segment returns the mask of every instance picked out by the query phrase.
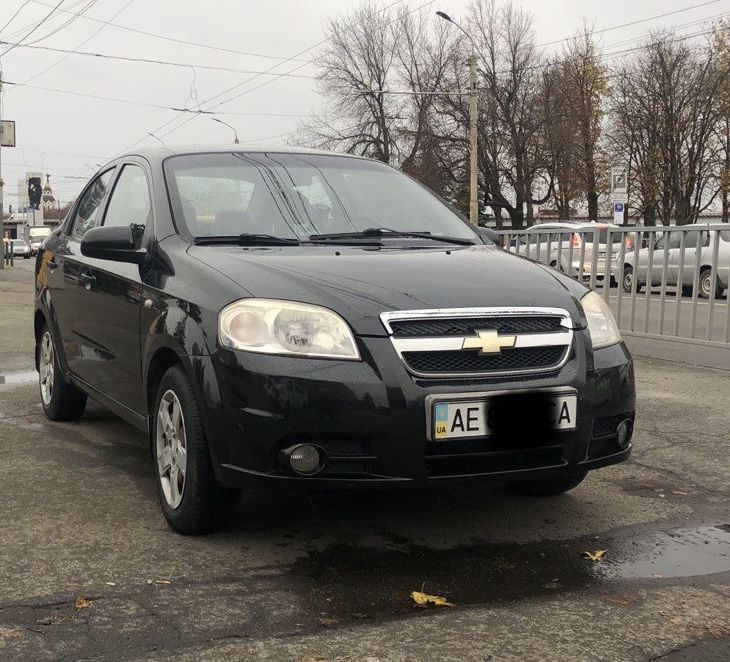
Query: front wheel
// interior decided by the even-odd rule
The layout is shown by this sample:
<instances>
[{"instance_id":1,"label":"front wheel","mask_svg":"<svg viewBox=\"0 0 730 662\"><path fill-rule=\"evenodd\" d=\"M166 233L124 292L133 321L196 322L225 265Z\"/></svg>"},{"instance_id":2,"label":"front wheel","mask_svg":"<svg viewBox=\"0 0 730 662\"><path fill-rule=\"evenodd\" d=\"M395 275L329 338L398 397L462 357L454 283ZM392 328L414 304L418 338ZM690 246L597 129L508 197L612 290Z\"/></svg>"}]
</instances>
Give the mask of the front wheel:
<instances>
[{"instance_id":1,"label":"front wheel","mask_svg":"<svg viewBox=\"0 0 730 662\"><path fill-rule=\"evenodd\" d=\"M583 481L588 472L580 472L560 477L548 479L541 479L514 483L510 486L519 493L528 496L554 496L562 494L575 488Z\"/></svg>"},{"instance_id":2,"label":"front wheel","mask_svg":"<svg viewBox=\"0 0 730 662\"><path fill-rule=\"evenodd\" d=\"M54 421L76 421L82 416L87 402L87 396L71 384L65 381L62 375L51 332L48 327L44 327L41 333L40 339L36 346L39 386L42 408L47 418Z\"/></svg>"},{"instance_id":3,"label":"front wheel","mask_svg":"<svg viewBox=\"0 0 730 662\"><path fill-rule=\"evenodd\" d=\"M234 511L240 498L240 492L222 487L215 479L210 455L203 429L200 411L191 386L181 366L173 366L163 376L158 386L152 434L155 473L162 510L169 525L176 531L183 534L198 534L219 530L225 525Z\"/></svg>"}]
</instances>

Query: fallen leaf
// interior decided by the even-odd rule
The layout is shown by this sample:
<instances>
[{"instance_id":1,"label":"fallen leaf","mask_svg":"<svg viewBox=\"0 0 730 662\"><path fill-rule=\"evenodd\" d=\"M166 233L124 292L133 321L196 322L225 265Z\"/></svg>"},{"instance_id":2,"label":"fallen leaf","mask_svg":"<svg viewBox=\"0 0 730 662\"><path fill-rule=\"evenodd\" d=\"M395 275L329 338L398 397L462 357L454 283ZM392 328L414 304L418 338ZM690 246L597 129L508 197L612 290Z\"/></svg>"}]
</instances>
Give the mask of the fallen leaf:
<instances>
[{"instance_id":1,"label":"fallen leaf","mask_svg":"<svg viewBox=\"0 0 730 662\"><path fill-rule=\"evenodd\" d=\"M333 618L329 617L319 617L318 621L321 625L328 626L338 623L338 619Z\"/></svg>"},{"instance_id":2,"label":"fallen leaf","mask_svg":"<svg viewBox=\"0 0 730 662\"><path fill-rule=\"evenodd\" d=\"M79 610L91 607L94 603L92 601L88 600L83 596L79 596L76 600L74 604L74 609Z\"/></svg>"},{"instance_id":3,"label":"fallen leaf","mask_svg":"<svg viewBox=\"0 0 730 662\"><path fill-rule=\"evenodd\" d=\"M629 597L617 594L611 594L604 596L605 601L613 604L622 605L627 605L633 603L633 599Z\"/></svg>"},{"instance_id":4,"label":"fallen leaf","mask_svg":"<svg viewBox=\"0 0 730 662\"><path fill-rule=\"evenodd\" d=\"M158 579L153 582L157 585L170 585L171 583L171 581L166 579Z\"/></svg>"},{"instance_id":5,"label":"fallen leaf","mask_svg":"<svg viewBox=\"0 0 730 662\"><path fill-rule=\"evenodd\" d=\"M424 607L430 604L437 606L447 606L452 607L454 605L441 596L434 596L418 591L413 591L409 595L417 605Z\"/></svg>"},{"instance_id":6,"label":"fallen leaf","mask_svg":"<svg viewBox=\"0 0 730 662\"><path fill-rule=\"evenodd\" d=\"M606 553L607 550L597 550L593 552L587 551L582 552L582 557L589 559L594 562L599 562L603 557Z\"/></svg>"}]
</instances>

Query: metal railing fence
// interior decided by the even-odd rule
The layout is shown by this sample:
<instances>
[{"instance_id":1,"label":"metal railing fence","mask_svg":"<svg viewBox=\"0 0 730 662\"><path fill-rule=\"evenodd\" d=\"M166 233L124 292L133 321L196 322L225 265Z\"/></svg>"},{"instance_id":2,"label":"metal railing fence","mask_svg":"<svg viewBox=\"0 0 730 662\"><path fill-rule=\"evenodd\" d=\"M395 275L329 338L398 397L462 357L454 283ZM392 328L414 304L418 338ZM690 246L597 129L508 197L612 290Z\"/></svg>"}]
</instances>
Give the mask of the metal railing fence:
<instances>
[{"instance_id":1,"label":"metal railing fence","mask_svg":"<svg viewBox=\"0 0 730 662\"><path fill-rule=\"evenodd\" d=\"M726 347L730 344L730 225L703 225L644 227L615 226L597 223L589 225L547 224L534 226L524 231L500 231L503 249L548 265L583 282L602 293L612 310L623 333L648 337L679 338L695 343Z\"/></svg>"}]
</instances>

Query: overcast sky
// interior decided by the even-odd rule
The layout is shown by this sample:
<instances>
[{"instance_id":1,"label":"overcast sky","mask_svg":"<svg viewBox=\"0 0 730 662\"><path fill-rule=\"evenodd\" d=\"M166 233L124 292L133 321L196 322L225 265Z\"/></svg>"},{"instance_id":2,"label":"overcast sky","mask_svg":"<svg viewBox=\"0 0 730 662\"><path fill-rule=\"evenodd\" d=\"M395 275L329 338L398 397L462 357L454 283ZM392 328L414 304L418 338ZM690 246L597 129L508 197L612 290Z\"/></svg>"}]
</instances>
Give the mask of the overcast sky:
<instances>
[{"instance_id":1,"label":"overcast sky","mask_svg":"<svg viewBox=\"0 0 730 662\"><path fill-rule=\"evenodd\" d=\"M282 143L301 117L319 106L312 78L283 77L257 89L251 89L272 78L264 74L245 84L254 75L240 70L288 72L297 67L296 75L316 75L316 65L298 60L281 64L279 60L188 45L120 29L117 25L230 50L286 58L320 43L327 18L356 4L353 0L63 0L59 10L24 40L38 46L171 61L197 66L192 68L110 60L18 47L0 59L4 81L177 108L191 108L237 85L233 91L206 104L203 109L244 92L216 109L220 118L236 126L241 141L261 141L261 145ZM176 118L178 112L5 84L3 89L1 118L16 120L17 148L2 148L2 174L5 181L5 206L17 203L17 180L30 170L50 173L55 192L63 202L72 199L84 183L78 176L88 177L100 163L132 145L154 142L146 133L152 131L169 143L232 142L232 131L204 116ZM698 31L695 21L714 19L730 10L730 0L702 4L701 0L515 0L534 14L538 44L570 36L586 17L599 30L681 9L693 9L636 25L608 31L601 37L606 48L644 38L648 30L676 26L680 32ZM0 41L17 42L50 13L59 0L0 0L0 28L20 9L13 21L0 32ZM436 0L426 9L446 11L458 20L470 0ZM316 58L316 48L301 56L303 60ZM403 0L415 8L427 0ZM226 67L237 71L209 70L203 66ZM74 16L63 11L85 14L62 28ZM255 113L277 113L290 116L268 116ZM395 0L380 0L384 7ZM0 53L10 47L2 44Z\"/></svg>"}]
</instances>

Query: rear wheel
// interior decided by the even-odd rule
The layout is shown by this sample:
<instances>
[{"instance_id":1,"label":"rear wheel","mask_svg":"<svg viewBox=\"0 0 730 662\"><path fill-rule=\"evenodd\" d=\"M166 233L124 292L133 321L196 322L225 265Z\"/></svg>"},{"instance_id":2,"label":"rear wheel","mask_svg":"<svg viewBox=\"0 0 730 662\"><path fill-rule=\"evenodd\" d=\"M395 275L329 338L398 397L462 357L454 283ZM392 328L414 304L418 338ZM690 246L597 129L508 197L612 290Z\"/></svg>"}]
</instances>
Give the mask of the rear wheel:
<instances>
[{"instance_id":1,"label":"rear wheel","mask_svg":"<svg viewBox=\"0 0 730 662\"><path fill-rule=\"evenodd\" d=\"M210 455L203 429L200 411L191 386L181 366L173 366L162 376L157 392L153 430L154 465L162 511L169 525L178 532L184 534L198 534L218 530L225 525L234 511L240 498L240 492L223 487L215 479Z\"/></svg>"},{"instance_id":2,"label":"rear wheel","mask_svg":"<svg viewBox=\"0 0 730 662\"><path fill-rule=\"evenodd\" d=\"M623 272L622 287L624 292L631 293L632 291L634 276L633 268L629 265L625 265ZM636 286L636 292L640 292L641 288L641 283L637 281Z\"/></svg>"},{"instance_id":3,"label":"rear wheel","mask_svg":"<svg viewBox=\"0 0 730 662\"><path fill-rule=\"evenodd\" d=\"M79 419L83 414L88 397L71 384L66 382L63 378L54 345L52 335L47 327L43 327L40 338L36 346L37 360L39 375L39 385L42 408L47 418L56 421L74 421Z\"/></svg>"},{"instance_id":4,"label":"rear wheel","mask_svg":"<svg viewBox=\"0 0 730 662\"><path fill-rule=\"evenodd\" d=\"M702 270L700 275L699 290L699 295L703 298L708 299L712 297L713 278L712 271L709 267ZM720 298L724 289L719 279L716 275L714 279L715 293L715 297Z\"/></svg>"},{"instance_id":5,"label":"rear wheel","mask_svg":"<svg viewBox=\"0 0 730 662\"><path fill-rule=\"evenodd\" d=\"M556 478L518 482L511 485L512 488L519 493L528 496L555 496L567 492L576 487L583 481L588 472L580 472Z\"/></svg>"}]
</instances>

